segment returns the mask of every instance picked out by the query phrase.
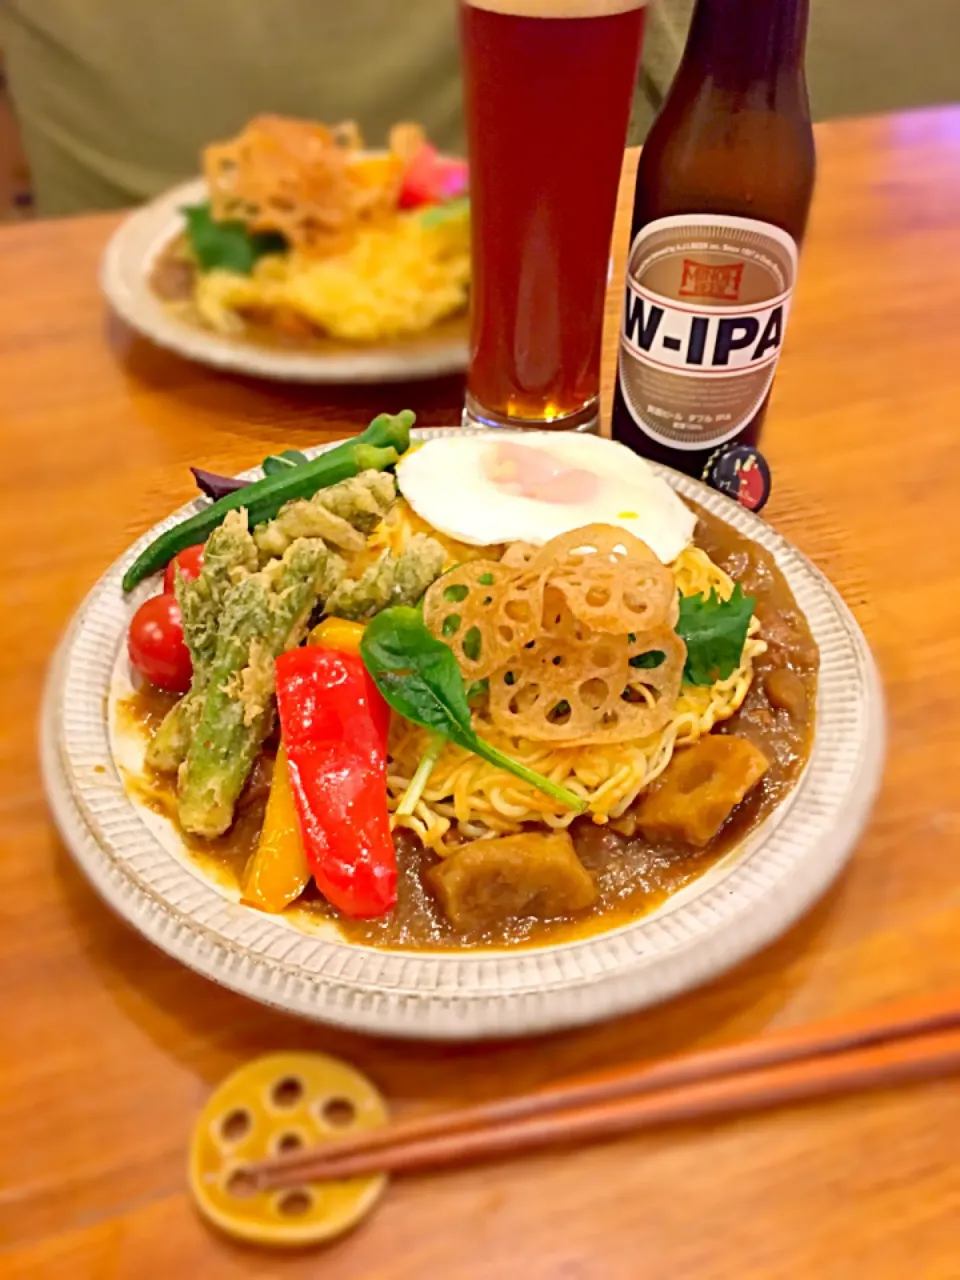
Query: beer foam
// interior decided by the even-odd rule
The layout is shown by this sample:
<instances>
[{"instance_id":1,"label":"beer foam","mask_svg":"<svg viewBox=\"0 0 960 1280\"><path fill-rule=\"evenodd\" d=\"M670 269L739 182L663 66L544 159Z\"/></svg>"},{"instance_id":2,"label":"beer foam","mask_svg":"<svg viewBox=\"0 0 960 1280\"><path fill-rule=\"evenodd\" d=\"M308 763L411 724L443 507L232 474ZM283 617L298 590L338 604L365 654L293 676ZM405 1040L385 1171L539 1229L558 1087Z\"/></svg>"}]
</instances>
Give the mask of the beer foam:
<instances>
[{"instance_id":1,"label":"beer foam","mask_svg":"<svg viewBox=\"0 0 960 1280\"><path fill-rule=\"evenodd\" d=\"M538 18L589 18L615 15L644 7L648 0L465 0L473 7L507 15Z\"/></svg>"}]
</instances>

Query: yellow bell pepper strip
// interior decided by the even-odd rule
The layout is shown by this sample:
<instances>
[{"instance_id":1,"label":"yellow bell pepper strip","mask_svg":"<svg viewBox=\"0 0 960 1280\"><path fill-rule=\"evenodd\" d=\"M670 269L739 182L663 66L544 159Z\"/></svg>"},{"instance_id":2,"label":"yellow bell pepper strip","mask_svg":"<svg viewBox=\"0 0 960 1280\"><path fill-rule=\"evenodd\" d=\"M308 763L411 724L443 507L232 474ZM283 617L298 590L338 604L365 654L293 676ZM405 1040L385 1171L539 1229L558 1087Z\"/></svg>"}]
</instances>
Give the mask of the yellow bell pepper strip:
<instances>
[{"instance_id":1,"label":"yellow bell pepper strip","mask_svg":"<svg viewBox=\"0 0 960 1280\"><path fill-rule=\"evenodd\" d=\"M372 918L386 914L397 904L396 856L390 832L386 784L386 757L389 711L358 654L309 645L283 654L276 662L276 692L282 730L307 863L320 892L347 917Z\"/></svg>"},{"instance_id":2,"label":"yellow bell pepper strip","mask_svg":"<svg viewBox=\"0 0 960 1280\"><path fill-rule=\"evenodd\" d=\"M281 744L277 754L264 820L257 848L248 862L242 886L242 897L245 902L266 912L278 913L298 898L309 882L310 875L301 838L299 817L291 785L285 747Z\"/></svg>"},{"instance_id":3,"label":"yellow bell pepper strip","mask_svg":"<svg viewBox=\"0 0 960 1280\"><path fill-rule=\"evenodd\" d=\"M358 653L365 628L365 624L335 617L326 617L311 632L308 640L308 644L337 650L348 653Z\"/></svg>"}]
</instances>

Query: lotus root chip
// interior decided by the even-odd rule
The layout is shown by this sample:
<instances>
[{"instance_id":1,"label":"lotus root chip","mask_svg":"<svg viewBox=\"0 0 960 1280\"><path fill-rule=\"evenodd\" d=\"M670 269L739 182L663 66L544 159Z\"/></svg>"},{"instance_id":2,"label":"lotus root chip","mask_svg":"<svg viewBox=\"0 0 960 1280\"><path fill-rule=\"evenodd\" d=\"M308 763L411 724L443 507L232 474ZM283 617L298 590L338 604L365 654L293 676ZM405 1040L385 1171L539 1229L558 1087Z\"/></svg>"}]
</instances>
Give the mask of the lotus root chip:
<instances>
[{"instance_id":1,"label":"lotus root chip","mask_svg":"<svg viewBox=\"0 0 960 1280\"><path fill-rule=\"evenodd\" d=\"M512 568L527 568L538 552L538 548L529 542L517 541L509 545L501 558L500 563Z\"/></svg>"},{"instance_id":2,"label":"lotus root chip","mask_svg":"<svg viewBox=\"0 0 960 1280\"><path fill-rule=\"evenodd\" d=\"M252 119L238 136L227 142L211 145L204 149L203 162L213 216L217 221L240 220L253 232L280 232L293 247L311 253L335 252L349 244L360 220L386 214L395 207L404 166L398 155L393 176L378 184L365 184L353 166L362 154L362 137L351 122L331 128L309 121L266 115ZM412 136L399 132L396 141L406 149Z\"/></svg>"},{"instance_id":3,"label":"lotus root chip","mask_svg":"<svg viewBox=\"0 0 960 1280\"><path fill-rule=\"evenodd\" d=\"M676 610L676 591L672 574L643 542L626 532L610 526L594 525L560 536L543 547L531 563L531 568L546 568L549 582L561 591L575 616L594 630L617 634L648 630L669 621L671 612Z\"/></svg>"},{"instance_id":4,"label":"lotus root chip","mask_svg":"<svg viewBox=\"0 0 960 1280\"><path fill-rule=\"evenodd\" d=\"M627 637L592 633L576 621L561 598L554 598L549 587L544 606L544 626L541 634L490 677L490 713L494 723L502 732L535 740L564 742L580 740L596 730L619 706L629 676Z\"/></svg>"},{"instance_id":5,"label":"lotus root chip","mask_svg":"<svg viewBox=\"0 0 960 1280\"><path fill-rule=\"evenodd\" d=\"M560 535L543 544L534 558L538 566L551 566L573 559L583 560L594 556L614 568L626 559L659 561L654 552L640 539L620 527L601 524L592 524Z\"/></svg>"},{"instance_id":6,"label":"lotus root chip","mask_svg":"<svg viewBox=\"0 0 960 1280\"><path fill-rule=\"evenodd\" d=\"M490 713L495 725L505 733L538 741L551 741L580 746L642 739L660 730L670 719L678 697L686 653L685 645L672 629L666 626L631 638L586 632L571 650L569 637L579 625L567 610L566 618L490 679ZM657 667L630 668L629 659L650 651L664 653L664 661ZM557 712L558 705L565 702L569 708ZM564 660L558 665L553 662L558 653Z\"/></svg>"},{"instance_id":7,"label":"lotus root chip","mask_svg":"<svg viewBox=\"0 0 960 1280\"><path fill-rule=\"evenodd\" d=\"M424 621L433 634L452 647L464 676L472 680L484 679L540 632L544 576L516 570L497 561L478 560L464 563L437 580L428 590L424 599Z\"/></svg>"},{"instance_id":8,"label":"lotus root chip","mask_svg":"<svg viewBox=\"0 0 960 1280\"><path fill-rule=\"evenodd\" d=\"M680 690L686 657L686 645L671 627L665 626L657 630L629 637L627 654L631 660L647 653L663 653L663 660L658 666L650 667L628 665L626 709L621 717L626 728L632 720L654 727L645 730L640 736L653 732L667 722L673 712Z\"/></svg>"}]
</instances>

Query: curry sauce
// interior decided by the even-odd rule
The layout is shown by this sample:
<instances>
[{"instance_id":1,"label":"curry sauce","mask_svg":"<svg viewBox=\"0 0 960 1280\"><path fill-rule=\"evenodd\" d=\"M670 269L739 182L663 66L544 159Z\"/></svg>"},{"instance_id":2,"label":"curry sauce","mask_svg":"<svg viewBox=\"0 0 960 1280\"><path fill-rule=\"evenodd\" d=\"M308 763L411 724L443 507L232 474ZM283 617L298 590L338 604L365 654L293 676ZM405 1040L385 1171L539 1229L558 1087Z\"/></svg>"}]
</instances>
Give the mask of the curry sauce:
<instances>
[{"instance_id":1,"label":"curry sauce","mask_svg":"<svg viewBox=\"0 0 960 1280\"><path fill-rule=\"evenodd\" d=\"M597 885L595 904L574 916L549 920L526 917L508 919L487 931L461 932L445 917L423 874L436 860L409 831L395 833L398 867L398 903L390 916L374 920L346 920L311 887L287 913L292 917L331 918L348 941L375 946L418 950L553 944L573 940L624 924L649 913L737 848L747 835L781 803L797 781L810 752L813 736L819 654L806 622L771 554L699 508L696 543L756 600L755 613L768 650L754 660L754 678L741 709L714 732L741 735L755 744L770 762L766 773L706 847L699 850L667 841L655 842L631 832L631 813L605 827L581 817L570 828L577 854ZM262 756L238 805L236 821L228 834L213 842L182 835L184 842L216 881L239 885L249 855L256 846L268 794L275 746L271 744ZM121 711L148 735L172 703L171 697L146 688L124 703ZM175 815L174 779L155 775L131 782L137 798L171 818Z\"/></svg>"}]
</instances>

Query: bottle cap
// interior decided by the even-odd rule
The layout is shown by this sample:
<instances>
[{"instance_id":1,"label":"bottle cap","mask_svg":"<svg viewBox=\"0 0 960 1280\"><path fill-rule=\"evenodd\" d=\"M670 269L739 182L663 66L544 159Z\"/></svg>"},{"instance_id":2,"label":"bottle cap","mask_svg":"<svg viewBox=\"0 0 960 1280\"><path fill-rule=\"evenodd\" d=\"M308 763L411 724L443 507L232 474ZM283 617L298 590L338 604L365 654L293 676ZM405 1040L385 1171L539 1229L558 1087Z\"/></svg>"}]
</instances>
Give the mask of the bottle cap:
<instances>
[{"instance_id":1,"label":"bottle cap","mask_svg":"<svg viewBox=\"0 0 960 1280\"><path fill-rule=\"evenodd\" d=\"M753 511L758 513L768 500L772 485L771 474L767 461L755 446L735 443L722 446L713 453L708 460L702 474L704 482Z\"/></svg>"}]
</instances>

